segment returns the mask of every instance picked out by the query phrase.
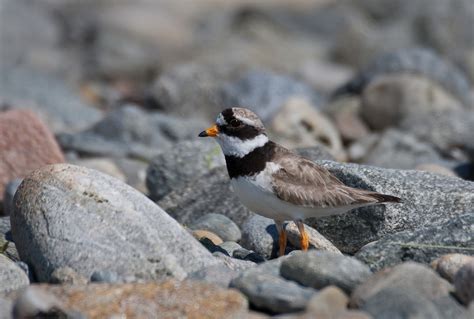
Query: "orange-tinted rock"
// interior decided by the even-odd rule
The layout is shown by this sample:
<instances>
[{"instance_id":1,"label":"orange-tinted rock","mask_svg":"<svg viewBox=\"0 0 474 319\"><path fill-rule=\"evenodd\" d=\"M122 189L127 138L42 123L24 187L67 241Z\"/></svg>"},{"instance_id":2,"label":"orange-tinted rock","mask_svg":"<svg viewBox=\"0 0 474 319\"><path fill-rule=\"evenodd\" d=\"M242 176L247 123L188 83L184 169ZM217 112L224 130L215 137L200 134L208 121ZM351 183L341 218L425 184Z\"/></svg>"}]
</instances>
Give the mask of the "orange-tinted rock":
<instances>
[{"instance_id":1,"label":"orange-tinted rock","mask_svg":"<svg viewBox=\"0 0 474 319\"><path fill-rule=\"evenodd\" d=\"M34 289L42 290L35 295L44 295L57 300L57 306L66 313L80 313L88 318L110 318L114 317L135 318L246 318L248 311L247 300L237 291L218 287L213 285L194 281L178 281L171 280L167 281L142 284L92 284L84 286L58 285L34 285Z\"/></svg>"},{"instance_id":2,"label":"orange-tinted rock","mask_svg":"<svg viewBox=\"0 0 474 319\"><path fill-rule=\"evenodd\" d=\"M15 178L23 177L33 170L48 164L64 162L64 157L53 135L50 131L33 112L26 110L13 110L0 113L0 194L3 194L6 183Z\"/></svg>"}]
</instances>

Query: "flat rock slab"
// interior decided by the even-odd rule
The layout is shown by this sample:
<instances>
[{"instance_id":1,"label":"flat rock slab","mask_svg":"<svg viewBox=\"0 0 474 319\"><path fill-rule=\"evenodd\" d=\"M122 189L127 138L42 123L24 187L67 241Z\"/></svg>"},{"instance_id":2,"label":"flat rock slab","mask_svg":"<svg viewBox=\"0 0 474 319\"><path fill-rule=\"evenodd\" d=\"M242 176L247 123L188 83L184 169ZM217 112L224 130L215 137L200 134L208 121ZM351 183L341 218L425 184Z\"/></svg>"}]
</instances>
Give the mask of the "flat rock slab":
<instances>
[{"instance_id":1,"label":"flat rock slab","mask_svg":"<svg viewBox=\"0 0 474 319\"><path fill-rule=\"evenodd\" d=\"M67 164L60 164L46 167L34 172L25 179L15 196L15 210L11 218L13 238L17 246L21 259L32 266L39 281L49 281L52 272L59 267L69 267L88 278L95 272L105 270L115 272L122 278L132 278L132 280L151 280L170 276L182 279L190 272L217 263L216 259L183 228L159 207L138 191L118 180L94 170Z\"/></svg>"},{"instance_id":2,"label":"flat rock slab","mask_svg":"<svg viewBox=\"0 0 474 319\"><path fill-rule=\"evenodd\" d=\"M399 265L392 268L388 268L376 273L370 277L362 284L358 286L351 296L351 306L355 307L359 307L365 304L368 300L385 291L391 289L400 289L404 291L411 291L429 300L433 301L440 298L448 296L452 290L452 286L448 282L437 275L436 272L427 266L412 262L407 262Z\"/></svg>"},{"instance_id":3,"label":"flat rock slab","mask_svg":"<svg viewBox=\"0 0 474 319\"><path fill-rule=\"evenodd\" d=\"M294 254L283 261L280 271L282 276L287 279L295 281L305 286L317 289L321 289L331 285L336 286L348 293L352 292L356 286L364 282L371 274L370 269L363 263L352 257L342 255L334 252L316 251L300 252Z\"/></svg>"},{"instance_id":4,"label":"flat rock slab","mask_svg":"<svg viewBox=\"0 0 474 319\"><path fill-rule=\"evenodd\" d=\"M355 256L359 259L368 264L374 271L401 263L406 260L410 260L427 264L439 257L448 253L459 253L472 254L472 247L474 247L474 233L473 229L474 221L474 212L472 212L454 217L437 226L427 226L413 231L409 230L400 232L364 246Z\"/></svg>"},{"instance_id":5,"label":"flat rock slab","mask_svg":"<svg viewBox=\"0 0 474 319\"><path fill-rule=\"evenodd\" d=\"M389 204L360 208L338 216L327 217L319 220L309 219L304 222L317 230L343 252L348 253L354 253L364 245L390 234L406 230L413 230L441 225L454 217L471 211L474 204L474 183L453 177L448 177L420 171L387 169L354 164L345 164L328 161L317 161L317 163L323 165L349 186L377 191L383 193L400 197L404 203L398 204Z\"/></svg>"},{"instance_id":6,"label":"flat rock slab","mask_svg":"<svg viewBox=\"0 0 474 319\"><path fill-rule=\"evenodd\" d=\"M243 272L236 278L231 281L230 286L239 289L249 300L254 307L275 313L282 313L299 311L305 309L310 299L317 291L313 289L304 287L292 281L284 279L279 275L281 263L286 257L282 257L277 259L263 263L256 267L247 270Z\"/></svg>"},{"instance_id":7,"label":"flat rock slab","mask_svg":"<svg viewBox=\"0 0 474 319\"><path fill-rule=\"evenodd\" d=\"M248 311L247 300L238 291L221 288L210 284L191 281L178 282L174 279L161 282L142 284L92 284L84 286L54 285L39 285L28 288L34 291L34 295L55 300L55 307L60 309L64 314L77 314L89 318L116 318L121 317L136 318L246 318ZM45 312L53 311L53 309L47 309Z\"/></svg>"}]
</instances>

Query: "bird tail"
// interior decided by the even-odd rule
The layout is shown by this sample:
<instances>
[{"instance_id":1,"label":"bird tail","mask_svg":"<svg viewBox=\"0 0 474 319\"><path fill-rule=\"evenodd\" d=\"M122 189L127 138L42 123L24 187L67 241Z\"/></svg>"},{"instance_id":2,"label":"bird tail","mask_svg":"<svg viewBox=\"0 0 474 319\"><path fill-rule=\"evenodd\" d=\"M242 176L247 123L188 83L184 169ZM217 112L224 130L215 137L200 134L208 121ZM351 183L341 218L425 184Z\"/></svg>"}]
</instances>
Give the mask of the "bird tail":
<instances>
[{"instance_id":1,"label":"bird tail","mask_svg":"<svg viewBox=\"0 0 474 319\"><path fill-rule=\"evenodd\" d=\"M371 196L372 198L376 199L378 203L387 203L385 202L401 203L402 201L402 199L398 197L390 195L383 194L377 193L372 193Z\"/></svg>"}]
</instances>

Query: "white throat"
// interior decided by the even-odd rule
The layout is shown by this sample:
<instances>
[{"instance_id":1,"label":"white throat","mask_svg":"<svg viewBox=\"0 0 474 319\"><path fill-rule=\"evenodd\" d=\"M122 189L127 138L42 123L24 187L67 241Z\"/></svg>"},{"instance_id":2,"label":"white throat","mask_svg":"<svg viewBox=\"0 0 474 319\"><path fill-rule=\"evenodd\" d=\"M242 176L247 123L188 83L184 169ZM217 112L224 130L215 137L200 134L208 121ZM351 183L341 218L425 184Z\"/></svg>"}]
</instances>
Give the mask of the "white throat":
<instances>
[{"instance_id":1,"label":"white throat","mask_svg":"<svg viewBox=\"0 0 474 319\"><path fill-rule=\"evenodd\" d=\"M241 158L253 151L255 149L264 145L269 141L267 135L263 134L258 135L252 139L242 140L239 138L220 133L216 139L220 146L224 154L230 156L235 156Z\"/></svg>"}]
</instances>

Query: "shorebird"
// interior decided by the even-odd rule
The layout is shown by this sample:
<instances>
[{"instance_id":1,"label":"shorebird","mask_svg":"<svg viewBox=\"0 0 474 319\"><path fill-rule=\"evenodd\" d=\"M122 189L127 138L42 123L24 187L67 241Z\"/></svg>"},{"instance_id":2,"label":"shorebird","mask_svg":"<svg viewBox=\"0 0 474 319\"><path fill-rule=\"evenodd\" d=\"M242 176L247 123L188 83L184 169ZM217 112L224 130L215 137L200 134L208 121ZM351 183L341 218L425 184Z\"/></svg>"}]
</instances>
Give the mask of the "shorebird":
<instances>
[{"instance_id":1,"label":"shorebird","mask_svg":"<svg viewBox=\"0 0 474 319\"><path fill-rule=\"evenodd\" d=\"M354 208L392 202L398 203L402 200L397 197L366 190L354 188L346 185L325 168L269 140L262 122L256 114L248 109L235 107L226 109L219 114L214 125L199 134L200 137L214 137L220 146L225 157L226 164L232 187L242 203L253 212L274 220L279 234L279 256L284 255L286 247L287 239L284 222L294 220L300 232L301 249L305 251L309 246L308 236L304 228L303 220L310 217L317 218L344 213Z\"/></svg>"}]
</instances>

